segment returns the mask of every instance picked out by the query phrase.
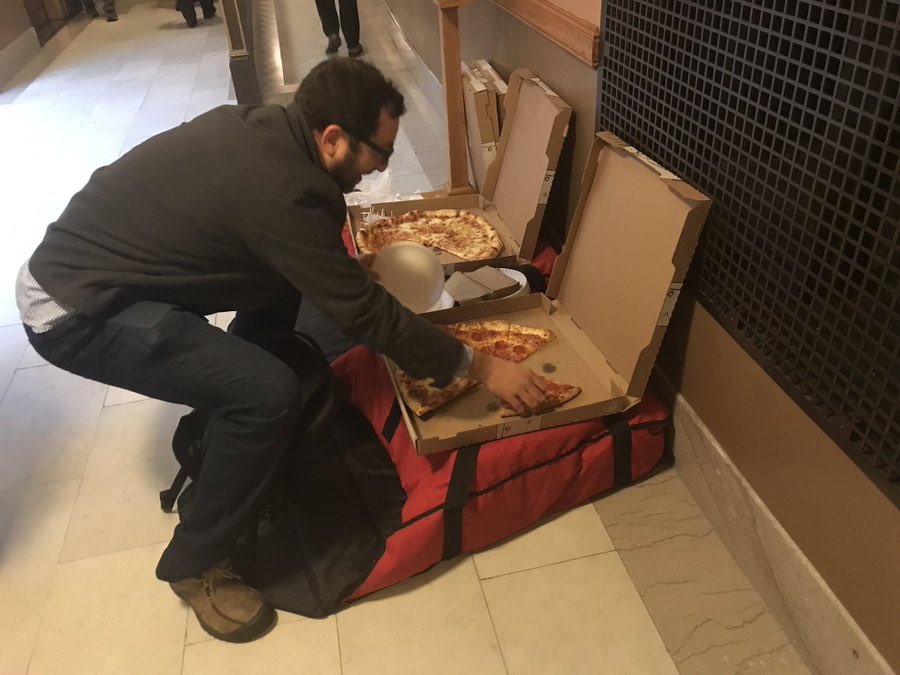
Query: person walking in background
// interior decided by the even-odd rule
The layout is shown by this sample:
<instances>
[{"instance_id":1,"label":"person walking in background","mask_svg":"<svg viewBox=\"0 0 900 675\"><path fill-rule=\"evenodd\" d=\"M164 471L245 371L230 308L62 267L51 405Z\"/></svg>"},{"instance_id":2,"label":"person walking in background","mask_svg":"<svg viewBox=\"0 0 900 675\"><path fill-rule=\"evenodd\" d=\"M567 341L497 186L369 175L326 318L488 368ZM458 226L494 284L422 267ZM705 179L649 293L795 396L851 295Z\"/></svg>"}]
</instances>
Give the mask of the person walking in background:
<instances>
[{"instance_id":1,"label":"person walking in background","mask_svg":"<svg viewBox=\"0 0 900 675\"><path fill-rule=\"evenodd\" d=\"M342 43L338 32L342 31L348 47L348 54L353 57L359 56L364 51L360 41L360 27L357 0L338 0L340 11L340 20L335 5L335 0L316 0L316 6L323 30L328 39L325 53L329 55L337 53Z\"/></svg>"},{"instance_id":2,"label":"person walking in background","mask_svg":"<svg viewBox=\"0 0 900 675\"><path fill-rule=\"evenodd\" d=\"M103 12L107 22L113 22L118 20L118 18L115 6L115 0L103 0L102 5ZM98 17L99 14L96 8L94 0L81 0L84 9L87 14L92 17Z\"/></svg>"},{"instance_id":3,"label":"person walking in background","mask_svg":"<svg viewBox=\"0 0 900 675\"><path fill-rule=\"evenodd\" d=\"M188 26L192 28L197 26L197 18L194 0L177 0L176 7L182 14ZM217 13L214 5L213 0L200 0L201 9L204 19L210 19Z\"/></svg>"}]
</instances>

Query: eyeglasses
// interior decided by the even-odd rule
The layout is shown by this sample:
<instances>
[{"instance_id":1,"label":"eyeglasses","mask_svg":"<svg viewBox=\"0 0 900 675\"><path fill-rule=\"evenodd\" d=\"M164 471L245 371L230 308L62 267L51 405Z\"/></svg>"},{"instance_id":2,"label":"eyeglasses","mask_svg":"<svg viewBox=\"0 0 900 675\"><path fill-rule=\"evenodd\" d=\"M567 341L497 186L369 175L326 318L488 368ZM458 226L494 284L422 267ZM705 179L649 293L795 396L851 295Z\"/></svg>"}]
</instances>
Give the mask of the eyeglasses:
<instances>
[{"instance_id":1,"label":"eyeglasses","mask_svg":"<svg viewBox=\"0 0 900 675\"><path fill-rule=\"evenodd\" d=\"M367 146L377 154L386 165L388 163L393 152L393 149L387 150L366 137L346 129L344 129L347 134Z\"/></svg>"}]
</instances>

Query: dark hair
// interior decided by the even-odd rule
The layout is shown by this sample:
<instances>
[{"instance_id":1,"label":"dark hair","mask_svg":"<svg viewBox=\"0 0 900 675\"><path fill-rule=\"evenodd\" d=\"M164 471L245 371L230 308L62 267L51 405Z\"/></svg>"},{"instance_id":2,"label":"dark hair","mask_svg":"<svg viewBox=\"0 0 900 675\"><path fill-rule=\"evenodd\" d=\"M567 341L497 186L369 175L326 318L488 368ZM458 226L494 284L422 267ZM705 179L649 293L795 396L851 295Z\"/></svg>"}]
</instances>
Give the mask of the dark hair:
<instances>
[{"instance_id":1,"label":"dark hair","mask_svg":"<svg viewBox=\"0 0 900 675\"><path fill-rule=\"evenodd\" d=\"M301 82L294 96L294 100L312 129L320 132L332 124L337 124L352 134L366 138L375 133L381 111L385 108L391 117L399 117L406 112L403 96L377 68L359 59L335 57L325 60L314 67Z\"/></svg>"}]
</instances>

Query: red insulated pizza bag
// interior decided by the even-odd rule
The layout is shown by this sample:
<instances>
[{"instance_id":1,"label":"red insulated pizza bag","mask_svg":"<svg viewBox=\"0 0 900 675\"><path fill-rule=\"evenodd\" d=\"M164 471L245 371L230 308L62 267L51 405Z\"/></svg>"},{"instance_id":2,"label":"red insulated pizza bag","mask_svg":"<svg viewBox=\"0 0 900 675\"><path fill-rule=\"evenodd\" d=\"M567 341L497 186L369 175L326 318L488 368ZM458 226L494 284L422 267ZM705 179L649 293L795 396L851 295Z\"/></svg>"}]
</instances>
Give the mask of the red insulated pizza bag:
<instances>
[{"instance_id":1,"label":"red insulated pizza bag","mask_svg":"<svg viewBox=\"0 0 900 675\"><path fill-rule=\"evenodd\" d=\"M384 551L363 581L346 599L350 601L397 583L455 555L483 549L523 529L547 515L570 509L604 492L639 479L658 465L664 454L664 429L669 415L661 402L651 395L624 414L533 432L432 455L418 456L396 401L383 359L364 347L355 348L333 363L333 370L345 387L350 401L370 423L387 451L405 495L398 526L384 541Z\"/></svg>"}]
</instances>

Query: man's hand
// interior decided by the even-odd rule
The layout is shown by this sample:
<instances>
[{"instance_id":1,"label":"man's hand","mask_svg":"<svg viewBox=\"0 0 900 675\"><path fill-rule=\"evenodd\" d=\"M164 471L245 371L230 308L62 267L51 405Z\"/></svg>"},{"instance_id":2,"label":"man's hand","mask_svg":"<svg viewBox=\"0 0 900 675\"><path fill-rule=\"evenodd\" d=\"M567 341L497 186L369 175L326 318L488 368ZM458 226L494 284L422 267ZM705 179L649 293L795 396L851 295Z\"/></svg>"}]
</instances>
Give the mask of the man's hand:
<instances>
[{"instance_id":1,"label":"man's hand","mask_svg":"<svg viewBox=\"0 0 900 675\"><path fill-rule=\"evenodd\" d=\"M355 256L357 261L364 271L366 271L374 281L378 281L379 275L371 269L377 254L373 253L366 253Z\"/></svg>"},{"instance_id":2,"label":"man's hand","mask_svg":"<svg viewBox=\"0 0 900 675\"><path fill-rule=\"evenodd\" d=\"M514 408L516 412L524 417L530 416L544 400L546 385L545 380L529 369L519 364L488 355L476 350L468 375L480 382Z\"/></svg>"}]
</instances>

